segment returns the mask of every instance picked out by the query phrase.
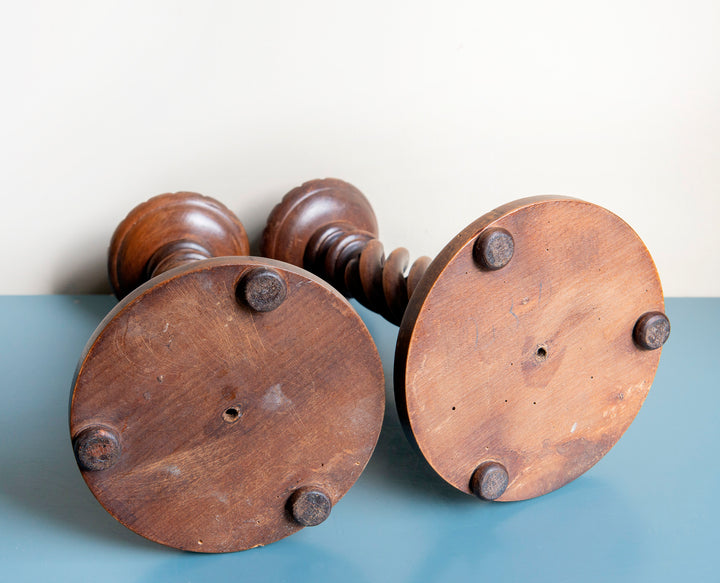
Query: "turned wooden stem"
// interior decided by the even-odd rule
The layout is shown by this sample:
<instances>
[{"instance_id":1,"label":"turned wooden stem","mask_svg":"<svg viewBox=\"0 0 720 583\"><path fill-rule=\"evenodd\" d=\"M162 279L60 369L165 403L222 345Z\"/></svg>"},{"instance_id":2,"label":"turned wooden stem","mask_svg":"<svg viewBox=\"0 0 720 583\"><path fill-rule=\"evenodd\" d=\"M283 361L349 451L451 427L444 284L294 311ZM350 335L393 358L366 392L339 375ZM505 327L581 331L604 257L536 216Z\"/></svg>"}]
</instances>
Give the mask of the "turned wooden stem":
<instances>
[{"instance_id":1,"label":"turned wooden stem","mask_svg":"<svg viewBox=\"0 0 720 583\"><path fill-rule=\"evenodd\" d=\"M369 202L357 188L339 179L321 179L310 181L289 192L272 212L263 236L262 254L303 267L327 280L345 295L356 299L362 304L397 325L401 322L410 297L431 261L430 257L421 257L414 262L408 272L409 254L405 248L394 249L386 258L382 244L378 239L376 219Z\"/></svg>"},{"instance_id":2,"label":"turned wooden stem","mask_svg":"<svg viewBox=\"0 0 720 583\"><path fill-rule=\"evenodd\" d=\"M182 240L178 241L173 241L159 248L148 261L146 268L147 279L150 279L172 269L195 261L212 258L212 252L207 250L203 246L188 240Z\"/></svg>"},{"instance_id":3,"label":"turned wooden stem","mask_svg":"<svg viewBox=\"0 0 720 583\"><path fill-rule=\"evenodd\" d=\"M114 233L109 250L108 268L111 284L119 300L148 280L172 269L199 260L225 256L245 256L249 254L249 242L243 225L229 209L215 199L191 192L181 192L158 195L135 207L119 225Z\"/></svg>"}]
</instances>

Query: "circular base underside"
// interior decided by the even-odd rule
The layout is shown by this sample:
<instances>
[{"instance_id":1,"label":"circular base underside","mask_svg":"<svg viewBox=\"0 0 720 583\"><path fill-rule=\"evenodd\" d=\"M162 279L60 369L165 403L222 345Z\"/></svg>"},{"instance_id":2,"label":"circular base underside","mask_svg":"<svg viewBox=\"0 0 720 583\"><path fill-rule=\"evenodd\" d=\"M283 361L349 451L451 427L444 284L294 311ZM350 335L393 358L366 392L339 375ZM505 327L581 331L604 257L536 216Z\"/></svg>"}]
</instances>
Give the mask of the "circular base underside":
<instances>
[{"instance_id":1,"label":"circular base underside","mask_svg":"<svg viewBox=\"0 0 720 583\"><path fill-rule=\"evenodd\" d=\"M639 411L651 385L661 352L640 349L633 341L633 325L645 312L664 311L663 294L655 266L644 244L627 224L603 208L574 199L539 197L513 202L479 219L453 240L431 265L412 298L401 327L396 356L396 398L406 429L433 468L447 481L464 492L471 493L471 477L478 466L491 460L506 466L510 482L500 501L528 499L555 490L587 471L617 442ZM482 230L502 227L514 237L514 254L508 265L496 271L485 270L473 259L473 246Z\"/></svg>"},{"instance_id":2,"label":"circular base underside","mask_svg":"<svg viewBox=\"0 0 720 583\"><path fill-rule=\"evenodd\" d=\"M347 301L323 282L297 268L269 260L226 258L196 262L188 267L175 269L134 291L110 313L91 340L79 367L71 403L70 426L72 437L89 427L101 426L117 432L122 452L116 464L103 471L83 471L83 477L100 503L125 526L150 539L179 549L207 552L239 551L272 542L303 528L292 518L287 504L294 491L304 487L322 490L334 505L345 494L363 470L376 444L384 411L384 383L380 359L365 326ZM274 267L287 281L287 299L271 312L255 312L235 299L235 286L247 270L260 266Z\"/></svg>"}]
</instances>

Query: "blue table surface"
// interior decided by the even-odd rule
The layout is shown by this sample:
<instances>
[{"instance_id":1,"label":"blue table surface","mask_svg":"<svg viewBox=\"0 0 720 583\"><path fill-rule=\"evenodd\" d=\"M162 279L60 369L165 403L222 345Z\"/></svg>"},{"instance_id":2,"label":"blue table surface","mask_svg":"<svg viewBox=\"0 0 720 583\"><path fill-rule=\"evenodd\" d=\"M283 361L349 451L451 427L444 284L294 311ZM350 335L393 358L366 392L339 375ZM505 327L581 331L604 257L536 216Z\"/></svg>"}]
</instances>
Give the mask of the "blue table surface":
<instances>
[{"instance_id":1,"label":"blue table surface","mask_svg":"<svg viewBox=\"0 0 720 583\"><path fill-rule=\"evenodd\" d=\"M713 557L718 548L720 513L713 497L720 489L720 422L720 384L717 379L720 299L668 299L666 309L674 328L646 403L624 437L595 467L566 487L537 499L512 503L484 503L457 491L436 476L406 442L394 409L391 381L396 328L375 315L359 308L380 349L388 382L388 411L377 449L364 474L323 524L265 547L232 554L207 555L176 551L146 540L123 527L101 508L85 485L74 461L68 434L67 407L71 381L78 358L91 332L115 303L109 296L0 296L0 369L1 373L0 442L0 581L204 581L223 578L253 581L447 581L456 580L603 581L720 581Z\"/></svg>"}]
</instances>

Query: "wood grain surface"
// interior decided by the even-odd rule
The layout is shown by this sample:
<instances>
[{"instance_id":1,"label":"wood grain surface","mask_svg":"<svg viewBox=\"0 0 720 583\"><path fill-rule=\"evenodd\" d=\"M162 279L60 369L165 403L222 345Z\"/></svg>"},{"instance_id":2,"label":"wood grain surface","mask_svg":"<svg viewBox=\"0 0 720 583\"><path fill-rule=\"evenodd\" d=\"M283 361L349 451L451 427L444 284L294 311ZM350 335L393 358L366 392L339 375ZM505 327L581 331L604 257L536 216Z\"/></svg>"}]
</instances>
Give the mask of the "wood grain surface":
<instances>
[{"instance_id":1,"label":"wood grain surface","mask_svg":"<svg viewBox=\"0 0 720 583\"><path fill-rule=\"evenodd\" d=\"M180 549L204 552L240 551L273 542L302 528L322 523L364 469L377 442L384 413L384 380L380 358L365 325L344 297L327 283L297 267L268 259L212 256L247 254L249 246L243 225L223 204L202 195L187 192L159 195L134 208L120 224L113 237L109 254L109 273L117 296L123 298L96 330L79 363L70 404L70 430L77 461L86 482L100 503L120 522L144 537Z\"/></svg>"},{"instance_id":2,"label":"wood grain surface","mask_svg":"<svg viewBox=\"0 0 720 583\"><path fill-rule=\"evenodd\" d=\"M526 499L555 490L588 470L617 442L638 412L652 384L661 350L643 350L632 340L635 323L644 313L664 310L662 290L655 266L644 244L627 224L605 209L582 201L557 197L538 197L513 202L480 218L451 241L430 266L410 300L399 334L395 364L396 402L407 432L434 469L453 486L470 494L473 471L484 462L500 462L507 470L510 482L499 501ZM514 238L514 255L505 267L495 270L483 269L473 257L473 245L484 231L503 228Z\"/></svg>"},{"instance_id":3,"label":"wood grain surface","mask_svg":"<svg viewBox=\"0 0 720 583\"><path fill-rule=\"evenodd\" d=\"M334 505L346 493L366 466L378 438L384 411L384 384L380 359L366 328L348 302L325 283L297 268L270 260L247 258L220 258L179 267L142 286L119 303L99 327L80 362L71 403L70 430L74 437L90 426L110 427L118 434L123 452L113 466L101 471L83 471L83 477L98 500L118 521L149 539L181 549L208 552L236 551L270 543L303 528L290 514L287 502L298 488L320 488ZM257 312L236 301L235 286L249 269L271 266L288 281L287 299L272 312Z\"/></svg>"},{"instance_id":4,"label":"wood grain surface","mask_svg":"<svg viewBox=\"0 0 720 583\"><path fill-rule=\"evenodd\" d=\"M407 435L433 467L447 481L460 490L488 500L517 500L538 496L560 487L588 470L616 443L637 414L651 385L670 326L664 314L661 284L650 254L635 232L615 215L596 205L567 197L543 196L511 202L481 217L452 239L434 261L420 257L409 270L408 251L400 248L385 257L370 204L357 188L339 179L314 179L287 193L271 213L263 238L263 250L272 256L299 264L338 284L341 290L400 326L394 369L396 405Z\"/></svg>"}]
</instances>

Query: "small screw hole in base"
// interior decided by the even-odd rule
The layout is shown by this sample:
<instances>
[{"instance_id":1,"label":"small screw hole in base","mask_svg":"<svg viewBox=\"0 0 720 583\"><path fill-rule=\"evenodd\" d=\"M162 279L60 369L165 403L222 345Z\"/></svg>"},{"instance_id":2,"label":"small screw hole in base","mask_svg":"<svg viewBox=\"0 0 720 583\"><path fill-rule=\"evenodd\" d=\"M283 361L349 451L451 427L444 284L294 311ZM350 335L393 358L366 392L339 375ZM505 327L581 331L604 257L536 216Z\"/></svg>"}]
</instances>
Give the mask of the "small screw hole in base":
<instances>
[{"instance_id":1,"label":"small screw hole in base","mask_svg":"<svg viewBox=\"0 0 720 583\"><path fill-rule=\"evenodd\" d=\"M239 419L240 415L240 408L236 405L225 410L222 416L223 420L227 423L233 423Z\"/></svg>"},{"instance_id":2,"label":"small screw hole in base","mask_svg":"<svg viewBox=\"0 0 720 583\"><path fill-rule=\"evenodd\" d=\"M546 360L548 355L547 353L547 349L545 347L541 346L537 348L536 353L536 358L541 361Z\"/></svg>"}]
</instances>

